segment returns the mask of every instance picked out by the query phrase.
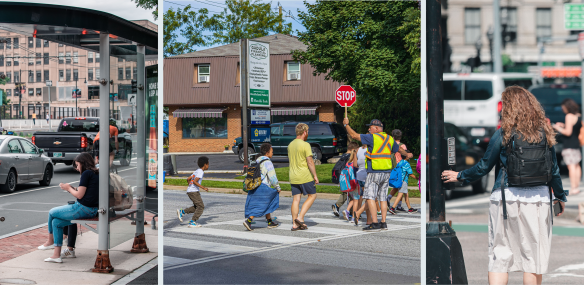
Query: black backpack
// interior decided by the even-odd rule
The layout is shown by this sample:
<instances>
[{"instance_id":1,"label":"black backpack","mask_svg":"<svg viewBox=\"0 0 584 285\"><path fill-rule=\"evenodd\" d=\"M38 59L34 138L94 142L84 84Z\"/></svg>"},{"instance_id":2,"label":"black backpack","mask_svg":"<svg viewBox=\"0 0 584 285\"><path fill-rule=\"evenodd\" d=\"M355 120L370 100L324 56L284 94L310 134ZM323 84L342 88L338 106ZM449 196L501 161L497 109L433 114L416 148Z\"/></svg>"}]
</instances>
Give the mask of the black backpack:
<instances>
[{"instance_id":1,"label":"black backpack","mask_svg":"<svg viewBox=\"0 0 584 285\"><path fill-rule=\"evenodd\" d=\"M260 166L263 162L268 161L268 159L264 159L254 166L249 167L247 170L247 175L244 181L244 184L243 191L247 193L249 191L257 189L261 184L262 183L261 170Z\"/></svg>"},{"instance_id":2,"label":"black backpack","mask_svg":"<svg viewBox=\"0 0 584 285\"><path fill-rule=\"evenodd\" d=\"M350 154L343 154L333 167L332 174L332 183L337 184L339 184L339 180L341 175L341 172L345 167L350 157Z\"/></svg>"},{"instance_id":3,"label":"black backpack","mask_svg":"<svg viewBox=\"0 0 584 285\"><path fill-rule=\"evenodd\" d=\"M512 134L510 139L506 146L507 160L507 168L501 162L500 165L503 170L503 175L501 183L504 183L506 174L509 186L529 187L534 186L546 185L552 180L552 155L551 150L548 145L545 132L541 131L543 139L540 142L532 144L524 140L521 135L512 129ZM504 192L502 189L503 214L505 219L507 218L506 205ZM550 200L552 199L550 189ZM504 189L503 184L501 188Z\"/></svg>"}]
</instances>

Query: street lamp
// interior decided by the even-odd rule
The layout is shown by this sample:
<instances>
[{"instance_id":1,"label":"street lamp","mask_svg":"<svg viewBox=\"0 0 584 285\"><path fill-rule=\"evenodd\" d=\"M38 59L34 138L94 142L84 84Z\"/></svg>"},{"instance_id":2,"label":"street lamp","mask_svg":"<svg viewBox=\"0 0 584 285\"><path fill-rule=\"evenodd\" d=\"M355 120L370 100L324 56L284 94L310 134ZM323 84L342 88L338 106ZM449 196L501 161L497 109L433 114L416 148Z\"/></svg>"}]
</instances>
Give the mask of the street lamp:
<instances>
[{"instance_id":1,"label":"street lamp","mask_svg":"<svg viewBox=\"0 0 584 285\"><path fill-rule=\"evenodd\" d=\"M78 99L77 99L81 94L81 93L78 89L77 82L79 78L77 77L79 76L75 76L76 87L74 93L73 91L76 101L76 112L75 114L77 118L78 116ZM84 83L87 84L86 78L82 78L84 79Z\"/></svg>"}]
</instances>

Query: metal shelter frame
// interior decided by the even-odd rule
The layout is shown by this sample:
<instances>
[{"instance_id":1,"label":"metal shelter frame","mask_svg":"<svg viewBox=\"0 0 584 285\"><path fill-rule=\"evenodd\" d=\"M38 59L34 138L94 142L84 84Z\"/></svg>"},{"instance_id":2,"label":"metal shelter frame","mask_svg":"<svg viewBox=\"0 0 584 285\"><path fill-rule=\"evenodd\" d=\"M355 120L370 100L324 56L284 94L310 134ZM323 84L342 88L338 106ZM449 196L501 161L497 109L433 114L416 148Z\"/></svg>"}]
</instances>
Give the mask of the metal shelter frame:
<instances>
[{"instance_id":1,"label":"metal shelter frame","mask_svg":"<svg viewBox=\"0 0 584 285\"><path fill-rule=\"evenodd\" d=\"M137 201L136 224L136 232L131 252L148 252L144 231L144 206L146 169L145 150L145 61L158 60L158 36L156 32L111 14L89 9L58 5L16 2L0 2L0 29L6 30L16 33L100 53L101 57L107 59L100 62L100 121L102 126L107 126L110 118L109 100L110 56L137 62L138 77L137 104L138 136L137 155L137 184L135 196ZM99 236L96 262L92 272L109 273L114 270L109 258L109 224L110 220L109 201L109 178L110 169L108 161L109 153L109 144L100 144L99 156L106 159L100 166L99 187L99 204L97 230ZM109 138L109 128L103 127L100 130L100 137Z\"/></svg>"}]
</instances>

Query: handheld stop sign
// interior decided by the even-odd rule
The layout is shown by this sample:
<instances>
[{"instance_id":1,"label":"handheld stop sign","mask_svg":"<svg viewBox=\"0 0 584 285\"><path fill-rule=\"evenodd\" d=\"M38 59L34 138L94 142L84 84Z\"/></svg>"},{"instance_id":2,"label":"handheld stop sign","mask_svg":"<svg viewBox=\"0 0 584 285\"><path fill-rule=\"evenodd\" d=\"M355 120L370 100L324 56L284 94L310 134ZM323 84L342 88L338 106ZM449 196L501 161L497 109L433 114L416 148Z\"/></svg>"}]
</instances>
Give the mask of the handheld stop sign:
<instances>
[{"instance_id":1,"label":"handheld stop sign","mask_svg":"<svg viewBox=\"0 0 584 285\"><path fill-rule=\"evenodd\" d=\"M347 107L351 107L356 101L356 93L354 89L350 86L348 85L342 85L336 90L335 95L335 100L340 106L344 106L345 108L345 117L347 117Z\"/></svg>"}]
</instances>

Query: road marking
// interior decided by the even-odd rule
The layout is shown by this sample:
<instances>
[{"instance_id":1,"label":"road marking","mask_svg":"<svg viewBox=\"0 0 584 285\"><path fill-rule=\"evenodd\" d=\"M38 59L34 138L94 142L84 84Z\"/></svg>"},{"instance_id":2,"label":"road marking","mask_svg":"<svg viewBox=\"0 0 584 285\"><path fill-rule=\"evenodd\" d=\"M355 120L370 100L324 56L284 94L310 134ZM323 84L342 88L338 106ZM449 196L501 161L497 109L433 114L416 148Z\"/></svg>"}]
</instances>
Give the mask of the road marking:
<instances>
[{"instance_id":1,"label":"road marking","mask_svg":"<svg viewBox=\"0 0 584 285\"><path fill-rule=\"evenodd\" d=\"M240 253L232 254L225 254L193 260L189 262L178 265L164 266L164 270L170 270L214 261L241 256L265 252L274 250L287 248L295 246L299 246L308 244L312 243L321 242L345 238L355 237L360 235L373 234L386 233L397 230L419 228L422 226L418 224L419 225L405 226L398 229L392 229L387 231L371 232L361 231L363 232L358 233L342 235L332 236L322 238L318 238L308 239L305 241L289 244L283 244L249 251Z\"/></svg>"},{"instance_id":2,"label":"road marking","mask_svg":"<svg viewBox=\"0 0 584 285\"><path fill-rule=\"evenodd\" d=\"M198 228L180 227L180 228L171 230L172 232L176 232L205 235L217 237L250 240L263 242L280 243L295 243L302 242L310 240L309 238L304 238L287 236L266 234L257 233L246 231L225 230L221 229L210 228L202 227Z\"/></svg>"},{"instance_id":3,"label":"road marking","mask_svg":"<svg viewBox=\"0 0 584 285\"><path fill-rule=\"evenodd\" d=\"M185 263L193 261L191 259L187 259L174 257L168 256L164 256L163 263L163 265L165 268L169 266L179 265ZM164 239L165 243L167 238Z\"/></svg>"},{"instance_id":4,"label":"road marking","mask_svg":"<svg viewBox=\"0 0 584 285\"><path fill-rule=\"evenodd\" d=\"M471 214L475 212L471 209L451 209L447 212L450 214Z\"/></svg>"},{"instance_id":5,"label":"road marking","mask_svg":"<svg viewBox=\"0 0 584 285\"><path fill-rule=\"evenodd\" d=\"M153 268L158 265L158 257L157 257L152 260L139 268L119 279L115 282L111 284L114 285L125 285L131 282L141 276L145 273Z\"/></svg>"},{"instance_id":6,"label":"road marking","mask_svg":"<svg viewBox=\"0 0 584 285\"><path fill-rule=\"evenodd\" d=\"M242 246L227 244L212 242L201 241L197 241L193 242L193 240L184 239L169 237L164 237L164 246L169 246L187 249L200 250L221 253L239 253L257 249L254 247ZM166 258L164 261L166 267Z\"/></svg>"},{"instance_id":7,"label":"road marking","mask_svg":"<svg viewBox=\"0 0 584 285\"><path fill-rule=\"evenodd\" d=\"M447 209L457 207L473 205L480 204L488 204L490 200L490 196L487 196L479 198L466 200L464 201L456 201L448 202L446 203L446 207Z\"/></svg>"}]
</instances>

